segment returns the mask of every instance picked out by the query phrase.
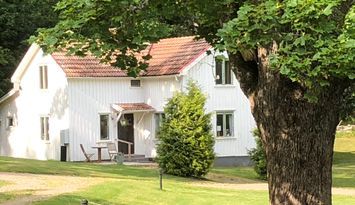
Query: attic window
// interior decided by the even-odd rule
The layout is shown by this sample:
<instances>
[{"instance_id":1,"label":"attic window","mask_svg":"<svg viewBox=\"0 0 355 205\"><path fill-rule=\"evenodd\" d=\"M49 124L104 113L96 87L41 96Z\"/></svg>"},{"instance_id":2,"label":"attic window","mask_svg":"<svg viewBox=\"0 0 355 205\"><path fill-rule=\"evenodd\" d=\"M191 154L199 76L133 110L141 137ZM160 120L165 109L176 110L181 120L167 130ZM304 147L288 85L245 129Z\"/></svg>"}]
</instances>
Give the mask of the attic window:
<instances>
[{"instance_id":1,"label":"attic window","mask_svg":"<svg viewBox=\"0 0 355 205\"><path fill-rule=\"evenodd\" d=\"M141 81L139 80L131 80L131 87L141 87Z\"/></svg>"},{"instance_id":2,"label":"attic window","mask_svg":"<svg viewBox=\"0 0 355 205\"><path fill-rule=\"evenodd\" d=\"M40 73L39 71L40 77L40 89L47 89L48 87L48 70L47 66L40 66L39 69Z\"/></svg>"},{"instance_id":3,"label":"attic window","mask_svg":"<svg viewBox=\"0 0 355 205\"><path fill-rule=\"evenodd\" d=\"M218 59L216 57L216 84L225 85L232 84L231 71L228 60L222 59L224 60Z\"/></svg>"}]
</instances>

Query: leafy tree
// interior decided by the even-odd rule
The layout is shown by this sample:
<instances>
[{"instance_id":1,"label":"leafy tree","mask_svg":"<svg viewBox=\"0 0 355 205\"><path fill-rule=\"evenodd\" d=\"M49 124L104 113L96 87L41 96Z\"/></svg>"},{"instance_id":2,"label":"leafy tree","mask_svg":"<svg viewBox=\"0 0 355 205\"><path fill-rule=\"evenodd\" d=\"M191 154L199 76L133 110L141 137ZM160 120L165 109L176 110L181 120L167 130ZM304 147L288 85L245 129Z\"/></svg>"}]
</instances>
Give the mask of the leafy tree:
<instances>
[{"instance_id":1,"label":"leafy tree","mask_svg":"<svg viewBox=\"0 0 355 205\"><path fill-rule=\"evenodd\" d=\"M355 84L350 85L345 91L343 95L344 100L343 101L341 110L340 115L342 122L342 123L346 123L355 124Z\"/></svg>"},{"instance_id":2,"label":"leafy tree","mask_svg":"<svg viewBox=\"0 0 355 205\"><path fill-rule=\"evenodd\" d=\"M214 160L214 140L211 129L211 118L210 114L206 114L204 109L206 98L199 88L193 82L189 82L186 93L179 92L172 97L164 108L165 117L159 132L158 137L160 142L157 149L158 155L158 161L159 165L166 173L181 176L201 177L207 174Z\"/></svg>"},{"instance_id":3,"label":"leafy tree","mask_svg":"<svg viewBox=\"0 0 355 205\"><path fill-rule=\"evenodd\" d=\"M345 91L350 86L354 85L355 71L354 67L355 43L355 21L354 0L267 0L263 1L251 0L238 1L228 0L217 1L213 0L191 0L187 1L165 0L140 1L80 0L66 0L56 6L62 20L53 28L39 31L36 42L50 52L56 49L65 48L71 53L82 54L89 52L107 62L113 57L118 57L112 65L128 70L130 75L136 75L140 69L146 68L145 61L149 56L138 60L133 57L133 52L138 52L146 46L148 42L152 42L175 33L176 28L185 29L196 34L199 38L203 38L219 49L226 49L229 53L229 61L244 93L250 101L253 115L257 123L266 152L270 204L331 204L331 173L334 139Z\"/></svg>"},{"instance_id":4,"label":"leafy tree","mask_svg":"<svg viewBox=\"0 0 355 205\"><path fill-rule=\"evenodd\" d=\"M8 92L12 85L10 81L10 78L12 74L28 47L28 43L25 41L40 27L52 27L57 21L57 16L53 11L52 6L59 0L43 0L39 1L35 0L7 0L9 1L0 0L0 68L0 96L1 96Z\"/></svg>"}]
</instances>

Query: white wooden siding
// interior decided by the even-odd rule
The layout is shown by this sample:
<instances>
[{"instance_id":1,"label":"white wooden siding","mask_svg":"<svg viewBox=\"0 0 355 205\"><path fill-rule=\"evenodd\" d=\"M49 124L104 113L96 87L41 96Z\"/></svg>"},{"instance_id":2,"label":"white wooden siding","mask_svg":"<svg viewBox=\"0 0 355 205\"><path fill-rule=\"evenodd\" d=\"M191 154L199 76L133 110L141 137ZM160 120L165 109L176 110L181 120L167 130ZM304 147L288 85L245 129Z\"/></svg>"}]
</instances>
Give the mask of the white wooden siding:
<instances>
[{"instance_id":1,"label":"white wooden siding","mask_svg":"<svg viewBox=\"0 0 355 205\"><path fill-rule=\"evenodd\" d=\"M68 129L69 120L68 115L67 81L63 71L54 61L50 56L44 56L40 50L34 57L23 75L20 82L20 89L19 94L0 104L0 113L1 121L6 121L6 117L10 115L14 116L16 126L8 130L3 125L0 131L0 154L6 156L30 158L43 160L48 159L54 159L59 160L60 156L60 131ZM45 141L41 140L40 131L40 116L49 116L49 129L50 141ZM39 75L39 65L48 65L48 89L44 90L40 90Z\"/></svg>"},{"instance_id":2,"label":"white wooden siding","mask_svg":"<svg viewBox=\"0 0 355 205\"><path fill-rule=\"evenodd\" d=\"M117 138L117 126L112 114L111 104L116 103L134 103L143 102L149 104L158 110L162 110L168 98L171 98L173 92L179 88L179 82L175 80L175 77L161 78L147 78L141 79L142 83L142 88L134 88L130 87L130 82L131 78L92 78L87 79L83 78L71 79L68 80L69 84L70 124L69 134L70 136L71 156L74 161L84 160L84 157L79 148L80 143L84 145L88 152L98 152L90 147L101 141L100 140L99 113L110 113L110 142ZM150 157L155 155L154 138L154 123L152 113L146 113L138 125L138 121L144 113L134 113L135 125L134 129L135 141L135 153L144 155ZM107 151L102 150L103 158L108 158Z\"/></svg>"},{"instance_id":3,"label":"white wooden siding","mask_svg":"<svg viewBox=\"0 0 355 205\"><path fill-rule=\"evenodd\" d=\"M100 141L100 128L99 114L109 114L109 140L112 141L117 138L117 123L111 105L115 103L146 103L155 108L157 112L162 112L165 105L175 92L184 89L189 79L195 79L207 96L206 110L213 113L212 125L215 133L216 126L215 111L233 111L234 117L234 137L216 138L215 153L219 156L247 156L247 150L255 146L251 131L256 126L250 111L248 100L243 94L236 79L233 77L233 85L215 85L213 64L214 60L213 56L200 57L182 76L166 76L141 78L141 88L133 88L129 85L132 78L125 77L117 78L66 78L62 70L50 56L44 56L40 50L30 63L20 82L21 89L17 95L0 104L0 155L40 159L54 159L59 160L60 150L60 131L69 131L69 160L74 161L85 160L79 145L83 144L87 152L93 152L97 155L97 150L90 147L105 141ZM156 157L154 112L134 113L135 153L151 157ZM49 124L50 140L46 142L41 140L40 133L40 117L50 115ZM39 65L48 65L48 90L41 90L39 82ZM16 126L10 129L6 127L7 116L13 116ZM102 149L103 159L108 159L107 150Z\"/></svg>"},{"instance_id":4,"label":"white wooden siding","mask_svg":"<svg viewBox=\"0 0 355 205\"><path fill-rule=\"evenodd\" d=\"M216 137L215 150L217 156L246 156L249 149L255 147L255 143L251 131L256 127L255 122L250 110L249 101L243 93L236 78L233 73L232 85L215 85L215 71L214 67L215 63L213 55L210 55L205 57L189 70L183 79L183 87L185 88L189 80L192 79L197 82L202 90L207 96L206 108L207 112L212 112L212 122L214 135L216 135L216 111L232 111L234 115L234 137Z\"/></svg>"}]
</instances>

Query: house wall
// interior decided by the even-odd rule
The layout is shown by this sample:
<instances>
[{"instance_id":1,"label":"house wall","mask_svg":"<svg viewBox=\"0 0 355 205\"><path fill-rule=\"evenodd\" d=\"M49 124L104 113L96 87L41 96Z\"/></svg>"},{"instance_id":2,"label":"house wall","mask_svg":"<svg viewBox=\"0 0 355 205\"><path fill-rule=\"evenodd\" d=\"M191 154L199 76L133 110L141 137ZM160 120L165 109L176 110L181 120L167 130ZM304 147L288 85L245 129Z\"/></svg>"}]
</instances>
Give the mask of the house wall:
<instances>
[{"instance_id":1,"label":"house wall","mask_svg":"<svg viewBox=\"0 0 355 205\"><path fill-rule=\"evenodd\" d=\"M117 137L117 124L114 113L111 107L112 103L132 103L143 102L148 104L155 108L157 112L162 112L164 106L175 91L184 90L190 78L197 81L203 91L207 96L206 110L213 113L212 117L213 133L216 133L216 111L232 111L234 115L234 136L230 137L216 137L215 152L218 157L243 156L247 156L247 151L256 145L251 132L255 127L255 123L250 111L249 102L242 92L237 81L233 76L233 85L215 85L214 74L214 57L211 55L203 58L182 76L145 77L141 78L141 88L130 88L130 82L131 78L74 78L68 80L69 84L70 124L70 143L72 160L77 161L85 159L79 148L79 144L83 144L87 151L96 154L97 150L90 148L94 145L108 141L100 141L100 136L99 113L105 113L110 114L110 137L109 141L114 141ZM156 147L155 124L154 113L141 113L134 113L135 154L141 154L147 157L156 157ZM102 152L104 160L108 158L107 151L103 150Z\"/></svg>"},{"instance_id":2,"label":"house wall","mask_svg":"<svg viewBox=\"0 0 355 205\"><path fill-rule=\"evenodd\" d=\"M167 77L143 78L143 81L145 102L155 108L156 112L163 112L165 105L172 96L176 92L181 90L181 78L173 76ZM156 129L154 114L152 113L151 115L146 117L144 122L145 128L144 132L146 137L145 138L145 157L156 157L156 145L157 141L156 134Z\"/></svg>"},{"instance_id":3,"label":"house wall","mask_svg":"<svg viewBox=\"0 0 355 205\"><path fill-rule=\"evenodd\" d=\"M141 77L141 88L130 88L130 78L126 77L116 78L66 78L64 73L51 56L44 56L40 50L32 59L22 77L20 83L21 88L19 92L6 101L0 104L0 154L8 156L41 159L60 159L60 132L69 132L69 161L80 161L85 160L79 145L83 144L87 152L94 153L98 151L90 147L107 141L100 141L100 127L99 114L110 114L110 125L109 142L117 138L117 125L115 112L110 106L115 103L131 103L144 102L155 108L157 112L162 112L167 101L176 91L183 90L190 78L197 81L207 96L206 110L213 113L212 121L214 132L216 134L216 118L215 111L234 111L234 137L216 138L215 151L218 157L247 156L247 150L255 146L251 131L255 125L249 106L248 101L242 92L237 81L233 78L233 85L221 86L215 85L213 64L214 60L213 55L203 57L193 66L180 76ZM149 112L134 113L135 153L144 155L148 157L156 157L155 147L156 141L154 112ZM41 140L40 133L40 116L50 116L49 124L50 140L46 141ZM39 65L48 65L48 90L39 89ZM6 127L7 116L14 116L15 126L11 128ZM102 150L103 158L108 158L107 150Z\"/></svg>"},{"instance_id":4,"label":"house wall","mask_svg":"<svg viewBox=\"0 0 355 205\"><path fill-rule=\"evenodd\" d=\"M0 104L0 117L1 121L0 136L0 155L25 158L41 159L42 160L51 159L60 160L60 131L68 129L68 108L67 81L63 71L54 61L50 56L44 56L40 50L31 60L22 76L20 80L20 89L18 94ZM39 65L48 65L48 90L40 90L39 73ZM41 116L49 116L49 141L41 140L40 121ZM6 126L7 116L13 116L15 125L10 128Z\"/></svg>"},{"instance_id":5,"label":"house wall","mask_svg":"<svg viewBox=\"0 0 355 205\"><path fill-rule=\"evenodd\" d=\"M90 148L95 145L108 142L100 140L100 134L99 113L110 114L109 126L110 132L109 141L114 141L117 137L117 124L114 113L111 107L112 104L121 103L132 103L143 102L152 106L158 110L162 110L167 98L172 96L173 91L179 88L179 82L175 81L175 77L167 77L147 78L141 79L141 88L136 88L130 87L130 80L133 78L123 77L119 78L73 78L68 80L69 86L70 122L69 128L70 142L70 153L72 161L79 161L84 160L84 156L79 148L82 143L87 152L96 154L97 150ZM134 114L135 154L140 154L149 157L155 156L155 150L154 141L155 137L153 132L154 128L154 117L153 113L146 113L140 112ZM102 158L106 159L109 157L106 150L102 150Z\"/></svg>"},{"instance_id":6,"label":"house wall","mask_svg":"<svg viewBox=\"0 0 355 205\"><path fill-rule=\"evenodd\" d=\"M232 85L216 85L215 82L215 68L214 70L215 63L213 55L208 55L202 59L188 71L182 80L184 90L190 78L196 81L202 90L207 96L206 111L212 113L212 118L213 132L216 136L216 111L232 111L234 118L234 136L228 137L215 137L215 152L218 157L235 156L247 156L247 151L256 146L252 134L252 130L256 127L254 119L251 112L248 100L240 88L240 85L233 74Z\"/></svg>"}]
</instances>

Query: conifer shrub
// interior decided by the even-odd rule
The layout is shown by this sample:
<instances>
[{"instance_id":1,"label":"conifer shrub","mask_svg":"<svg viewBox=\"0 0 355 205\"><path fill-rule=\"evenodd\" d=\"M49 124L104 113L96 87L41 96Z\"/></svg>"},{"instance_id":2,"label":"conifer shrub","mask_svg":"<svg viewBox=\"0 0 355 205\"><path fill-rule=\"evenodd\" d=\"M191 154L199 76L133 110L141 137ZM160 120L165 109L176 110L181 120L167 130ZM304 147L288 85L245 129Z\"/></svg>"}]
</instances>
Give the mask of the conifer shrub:
<instances>
[{"instance_id":1,"label":"conifer shrub","mask_svg":"<svg viewBox=\"0 0 355 205\"><path fill-rule=\"evenodd\" d=\"M210 114L206 114L204 107L206 101L206 97L195 83L190 81L187 87L187 93L180 92L174 94L167 104L164 109L165 116L158 133L159 143L157 149L158 156L157 161L164 172L169 174L186 177L201 177L207 174L214 160L214 139L212 134L211 119Z\"/></svg>"},{"instance_id":2,"label":"conifer shrub","mask_svg":"<svg viewBox=\"0 0 355 205\"><path fill-rule=\"evenodd\" d=\"M260 131L257 129L256 128L253 132L253 136L254 134L256 144L256 148L251 149L248 153L250 157L254 164L254 169L255 171L258 175L260 179L266 180L267 178L267 166L266 155L265 150L262 144L262 142L260 136Z\"/></svg>"}]
</instances>

